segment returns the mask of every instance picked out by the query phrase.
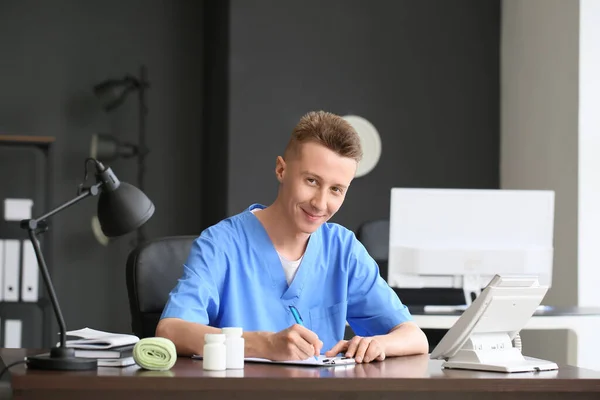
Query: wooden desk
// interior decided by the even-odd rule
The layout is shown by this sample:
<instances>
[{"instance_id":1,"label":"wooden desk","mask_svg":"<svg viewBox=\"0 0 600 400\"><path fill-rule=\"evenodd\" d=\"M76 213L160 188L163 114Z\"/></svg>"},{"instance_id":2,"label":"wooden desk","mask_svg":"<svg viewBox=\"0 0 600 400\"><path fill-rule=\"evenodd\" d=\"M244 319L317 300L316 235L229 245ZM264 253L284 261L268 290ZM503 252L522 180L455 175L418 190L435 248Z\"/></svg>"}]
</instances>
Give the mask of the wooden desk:
<instances>
[{"instance_id":1,"label":"wooden desk","mask_svg":"<svg viewBox=\"0 0 600 400\"><path fill-rule=\"evenodd\" d=\"M388 359L382 362L345 367L325 368L293 367L275 365L246 363L245 369L219 372L203 371L201 361L182 357L170 371L162 372L143 371L136 366L123 368L100 368L96 371L80 372L28 371L23 364L11 368L11 380L15 399L67 400L72 399L101 400L162 399L188 399L199 400L236 398L253 399L396 399L400 398L444 400L455 399L491 400L496 399L600 399L600 372L566 366L557 371L537 373L505 374L441 369L441 362L429 360L427 355ZM28 351L23 349L2 349L0 355L5 365L24 357Z\"/></svg>"}]
</instances>

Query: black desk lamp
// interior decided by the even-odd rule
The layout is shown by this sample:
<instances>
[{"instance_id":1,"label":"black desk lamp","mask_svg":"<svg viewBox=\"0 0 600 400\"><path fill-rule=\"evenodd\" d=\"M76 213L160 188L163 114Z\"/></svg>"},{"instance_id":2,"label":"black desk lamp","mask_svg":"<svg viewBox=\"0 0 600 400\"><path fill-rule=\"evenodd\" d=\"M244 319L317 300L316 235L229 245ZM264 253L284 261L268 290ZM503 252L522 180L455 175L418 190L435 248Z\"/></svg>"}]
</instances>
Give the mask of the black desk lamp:
<instances>
[{"instance_id":1,"label":"black desk lamp","mask_svg":"<svg viewBox=\"0 0 600 400\"><path fill-rule=\"evenodd\" d=\"M119 181L111 169L95 159L88 158L85 163L85 173L84 182L80 186L76 197L51 211L37 218L21 221L21 227L27 230L35 251L39 267L55 313L60 329L60 344L52 348L50 353L30 357L26 360L28 368L50 370L89 370L97 368L97 359L75 358L74 349L66 348L66 327L63 317L48 271L37 237L39 233L45 232L48 228L45 220L49 217L90 196L99 195L97 212L99 221L104 234L109 237L121 236L136 229L148 221L153 214L155 209L154 205L142 191L127 183ZM87 178L87 165L91 160L94 164L96 171L96 183L87 188L83 186Z\"/></svg>"}]
</instances>

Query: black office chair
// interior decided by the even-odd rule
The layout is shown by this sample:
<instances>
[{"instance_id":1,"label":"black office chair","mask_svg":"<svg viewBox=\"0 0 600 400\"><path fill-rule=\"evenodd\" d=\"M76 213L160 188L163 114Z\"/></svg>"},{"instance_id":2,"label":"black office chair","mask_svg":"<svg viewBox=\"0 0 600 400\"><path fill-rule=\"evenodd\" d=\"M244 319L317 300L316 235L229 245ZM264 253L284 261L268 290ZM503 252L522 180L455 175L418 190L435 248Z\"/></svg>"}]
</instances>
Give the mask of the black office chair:
<instances>
[{"instance_id":1,"label":"black office chair","mask_svg":"<svg viewBox=\"0 0 600 400\"><path fill-rule=\"evenodd\" d=\"M388 259L389 237L389 220L383 219L363 223L358 229L356 234L357 238L364 246L370 255L377 263L379 267L381 276L387 280L388 270Z\"/></svg>"},{"instance_id":2,"label":"black office chair","mask_svg":"<svg viewBox=\"0 0 600 400\"><path fill-rule=\"evenodd\" d=\"M166 303L170 292L176 285L183 272L183 265L187 259L193 242L198 236L175 236L152 240L139 246L130 253L126 266L126 279L133 333L140 338L153 337L161 314Z\"/></svg>"}]
</instances>

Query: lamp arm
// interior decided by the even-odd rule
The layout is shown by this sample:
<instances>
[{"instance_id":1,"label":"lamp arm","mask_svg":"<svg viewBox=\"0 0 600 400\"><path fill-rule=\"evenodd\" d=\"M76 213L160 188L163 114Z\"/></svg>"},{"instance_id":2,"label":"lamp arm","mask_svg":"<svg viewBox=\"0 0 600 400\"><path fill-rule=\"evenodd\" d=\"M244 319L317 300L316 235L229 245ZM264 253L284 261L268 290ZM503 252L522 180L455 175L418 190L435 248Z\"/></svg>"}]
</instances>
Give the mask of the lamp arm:
<instances>
[{"instance_id":1,"label":"lamp arm","mask_svg":"<svg viewBox=\"0 0 600 400\"><path fill-rule=\"evenodd\" d=\"M95 184L71 200L68 201L49 212L37 218L21 221L21 227L27 229L29 237L32 243L45 286L48 291L55 315L58 321L60 330L60 348L66 348L66 326L48 270L47 265L37 238L38 233L47 230L47 226L44 220L49 217L90 196L94 196L98 194L103 183L101 182Z\"/></svg>"},{"instance_id":2,"label":"lamp arm","mask_svg":"<svg viewBox=\"0 0 600 400\"><path fill-rule=\"evenodd\" d=\"M49 275L47 266L37 238L37 232L33 229L28 229L28 234L33 245L38 263L46 288L48 291L55 315L58 321L60 330L60 348L66 348L66 325L54 289L51 279Z\"/></svg>"},{"instance_id":3,"label":"lamp arm","mask_svg":"<svg viewBox=\"0 0 600 400\"><path fill-rule=\"evenodd\" d=\"M48 218L69 207L90 196L95 196L100 193L100 189L103 184L104 183L100 182L93 185L85 190L80 194L76 197L66 202L52 210L41 216L30 220L25 220L34 222L38 224ZM23 221L21 224L23 228Z\"/></svg>"}]
</instances>

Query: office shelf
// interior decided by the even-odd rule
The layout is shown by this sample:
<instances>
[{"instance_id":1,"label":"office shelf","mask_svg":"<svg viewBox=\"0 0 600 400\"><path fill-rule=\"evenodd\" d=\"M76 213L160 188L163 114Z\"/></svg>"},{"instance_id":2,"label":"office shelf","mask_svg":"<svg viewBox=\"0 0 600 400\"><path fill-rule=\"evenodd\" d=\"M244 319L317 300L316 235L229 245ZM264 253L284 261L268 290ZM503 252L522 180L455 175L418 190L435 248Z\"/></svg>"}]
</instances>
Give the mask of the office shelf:
<instances>
[{"instance_id":1,"label":"office shelf","mask_svg":"<svg viewBox=\"0 0 600 400\"><path fill-rule=\"evenodd\" d=\"M53 324L53 312L39 272L37 288L38 286L37 301L22 301L21 284L23 277L23 241L28 239L27 232L21 228L18 221L5 221L5 199L29 199L33 200L32 217L38 216L47 211L51 205L52 159L52 151L53 137L39 136L6 135L0 134L0 240L4 246L6 240L19 240L20 244L18 284L10 289L19 291L14 301L8 301L5 295L9 288L5 286L5 257L0 260L0 347L20 347L39 348L52 346L55 335L50 335ZM52 275L52 229L40 235L40 243Z\"/></svg>"}]
</instances>

